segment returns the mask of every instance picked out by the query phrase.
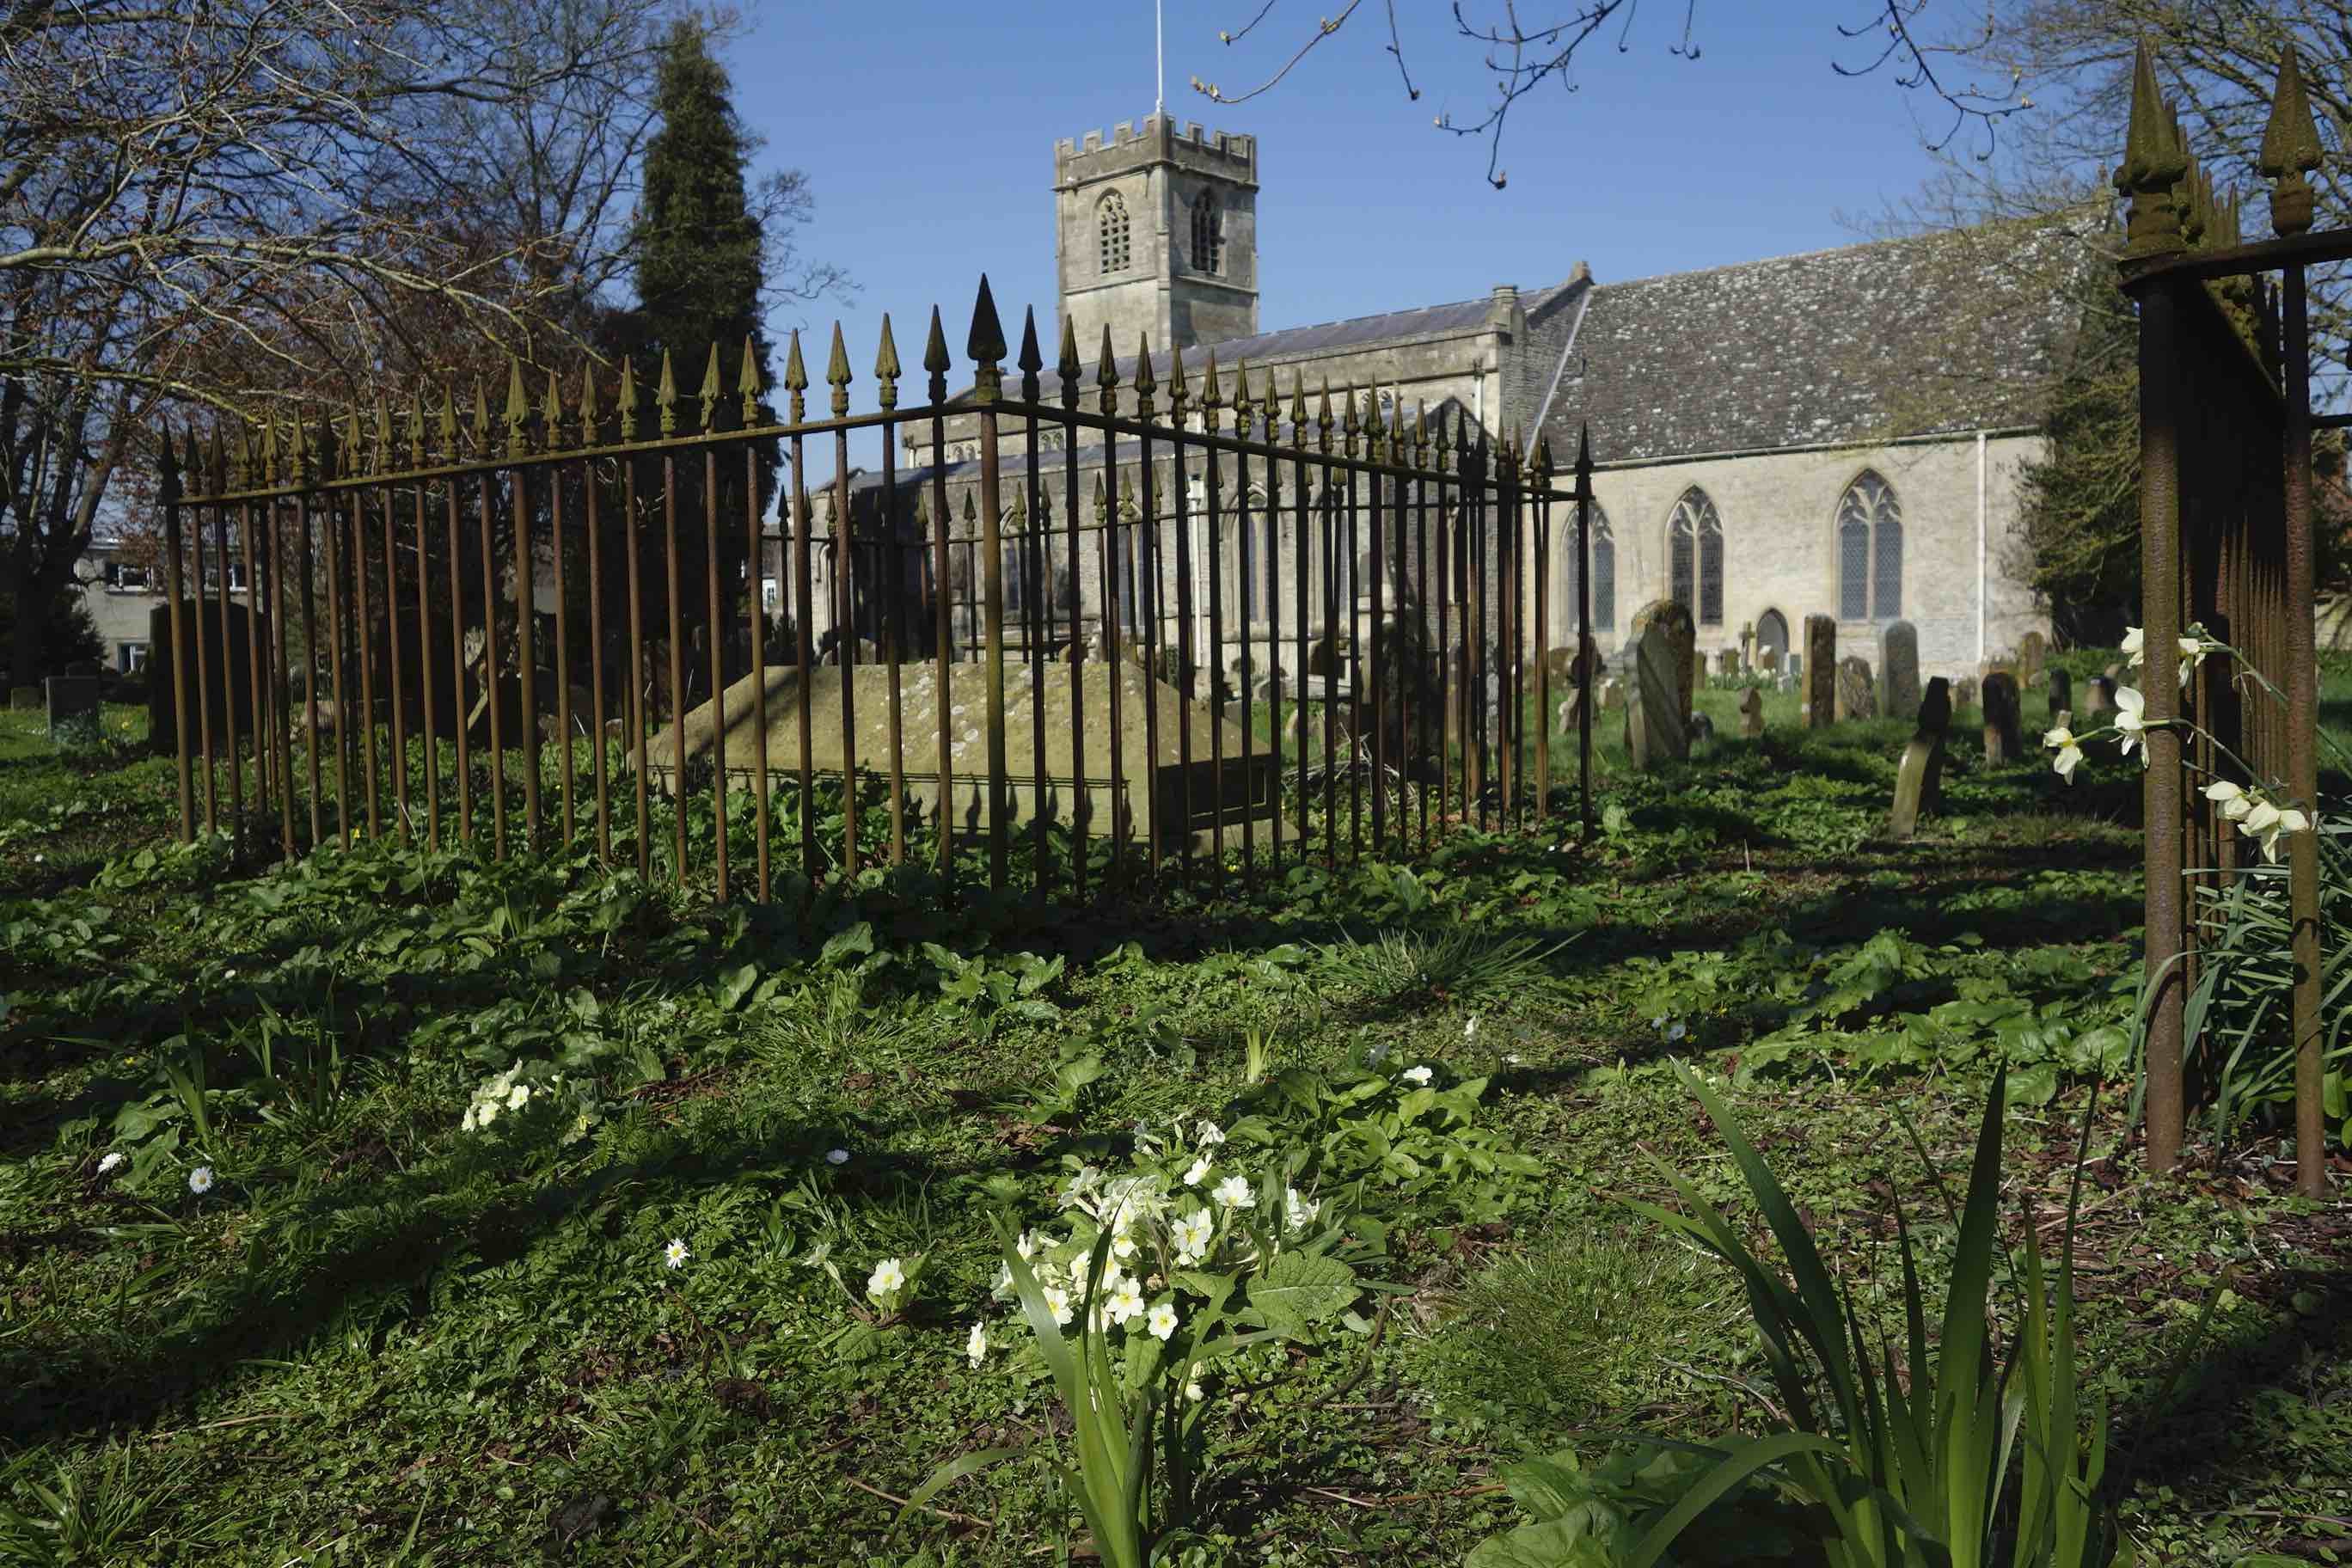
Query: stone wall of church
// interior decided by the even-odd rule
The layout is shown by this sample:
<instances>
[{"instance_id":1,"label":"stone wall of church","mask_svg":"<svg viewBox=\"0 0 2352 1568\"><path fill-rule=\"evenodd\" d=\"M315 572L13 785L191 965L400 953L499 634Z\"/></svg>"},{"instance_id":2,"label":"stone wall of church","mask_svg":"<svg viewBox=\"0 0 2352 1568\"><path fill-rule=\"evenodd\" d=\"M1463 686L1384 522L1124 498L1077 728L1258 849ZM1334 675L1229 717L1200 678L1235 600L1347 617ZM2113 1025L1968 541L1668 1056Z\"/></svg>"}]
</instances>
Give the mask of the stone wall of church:
<instances>
[{"instance_id":1,"label":"stone wall of church","mask_svg":"<svg viewBox=\"0 0 2352 1568\"><path fill-rule=\"evenodd\" d=\"M1807 615L1835 614L1840 607L1838 509L1847 489L1865 469L1875 471L1892 488L1902 513L1902 617L1917 626L1923 674L1958 678L1979 669L1979 594L1983 601L1982 656L1989 658L2012 651L2027 630L2050 631L2048 615L2014 574L2022 525L2020 468L2043 447L2039 436L2001 435L1984 441L1984 533L1980 564L1978 520L1979 447L1975 437L1828 451L1786 452L1598 469L1593 479L1595 500L1608 520L1615 548L1615 633L1601 639L1612 656L1629 633L1635 610L1669 594L1669 521L1679 500L1694 486L1705 490L1721 515L1724 542L1723 619L1698 627L1698 647L1706 654L1738 646L1741 628L1778 610L1796 644ZM1840 654L1857 652L1877 664L1877 635L1885 618L1839 621ZM1572 643L1563 568L1555 574L1556 641ZM1556 507L1554 523L1569 549L1574 539L1573 509Z\"/></svg>"}]
</instances>

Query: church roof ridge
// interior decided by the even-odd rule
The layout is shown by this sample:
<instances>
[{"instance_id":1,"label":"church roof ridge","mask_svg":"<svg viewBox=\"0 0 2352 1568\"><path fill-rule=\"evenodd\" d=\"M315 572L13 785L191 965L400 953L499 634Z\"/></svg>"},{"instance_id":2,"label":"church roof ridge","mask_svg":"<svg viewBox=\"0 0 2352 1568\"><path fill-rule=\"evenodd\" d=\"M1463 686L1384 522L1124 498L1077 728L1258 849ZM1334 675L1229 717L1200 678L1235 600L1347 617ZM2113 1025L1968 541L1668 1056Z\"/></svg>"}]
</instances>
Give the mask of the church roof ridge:
<instances>
[{"instance_id":1,"label":"church roof ridge","mask_svg":"<svg viewBox=\"0 0 2352 1568\"><path fill-rule=\"evenodd\" d=\"M2063 209L2056 213L2002 217L1952 228L1936 228L1915 234L1886 236L1846 244L1658 273L1606 283L1595 280L1594 289L1621 290L1646 285L1690 280L1725 272L1805 262L1916 245L1958 243L1972 236L1983 236L2008 228L2021 232L2073 226L2087 209Z\"/></svg>"}]
</instances>

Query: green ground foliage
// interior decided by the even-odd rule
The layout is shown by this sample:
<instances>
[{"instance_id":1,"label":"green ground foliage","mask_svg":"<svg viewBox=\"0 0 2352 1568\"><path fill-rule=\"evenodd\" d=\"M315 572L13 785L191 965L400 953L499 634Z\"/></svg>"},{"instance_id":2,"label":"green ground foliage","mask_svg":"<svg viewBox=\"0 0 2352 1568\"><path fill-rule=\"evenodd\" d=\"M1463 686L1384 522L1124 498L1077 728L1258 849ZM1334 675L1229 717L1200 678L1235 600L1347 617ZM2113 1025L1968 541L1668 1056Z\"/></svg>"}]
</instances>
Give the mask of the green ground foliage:
<instances>
[{"instance_id":1,"label":"green ground foliage","mask_svg":"<svg viewBox=\"0 0 2352 1568\"><path fill-rule=\"evenodd\" d=\"M1675 1058L1727 1100L1870 1331L1904 1339L1897 1211L1939 1296L1994 1069L2008 1069L1999 1226L2012 1262L2031 1229L2054 1258L2087 1123L2075 1255L2082 1377L2111 1407L2107 1486L2142 1563L2331 1562L2352 1554L2352 1214L2290 1196L2276 1121L2257 1115L2201 1143L2179 1183L2146 1184L2126 1121L2139 910L2137 769L2098 749L2069 789L2040 758L1951 775L1945 813L1908 845L1883 837L1901 725L1795 731L1783 697L1763 742L1736 740L1735 691L1706 691L1722 741L1684 770L1601 779L1598 831L1452 832L1410 867L1305 868L1208 903L1172 890L1068 913L883 868L823 889L809 910L727 905L578 857L508 863L383 843L271 871L233 868L218 842L174 848L172 765L135 754L137 716L110 710L100 736L61 754L24 714L0 725L0 1563L1020 1564L1085 1548L1078 1508L1044 1461L1076 1440L1047 1361L999 1275L1007 1227L1083 1250L1092 1236L1061 1194L1147 1163L1179 1196L1244 1175L1255 1215L1203 1195L1219 1226L1265 1237L1231 1334L1179 1414L1191 1524L1163 1559L1190 1564L1453 1563L1529 1517L1528 1461L1572 1452L1590 1495L1635 1498L1685 1464L1635 1436L1707 1444L1772 1428L1775 1389L1737 1275L1628 1200L1679 1205L1669 1169L1759 1239L1763 1218ZM944 1463L1004 1447L1020 1453L953 1478L904 1509Z\"/></svg>"}]
</instances>

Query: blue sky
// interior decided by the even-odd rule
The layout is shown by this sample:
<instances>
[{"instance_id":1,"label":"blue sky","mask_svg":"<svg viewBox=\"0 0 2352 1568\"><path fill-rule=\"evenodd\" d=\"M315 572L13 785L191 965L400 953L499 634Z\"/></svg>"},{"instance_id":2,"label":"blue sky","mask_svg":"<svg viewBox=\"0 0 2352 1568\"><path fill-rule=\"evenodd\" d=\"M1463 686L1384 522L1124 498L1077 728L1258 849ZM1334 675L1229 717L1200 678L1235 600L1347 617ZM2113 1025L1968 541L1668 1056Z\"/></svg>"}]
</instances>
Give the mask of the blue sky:
<instances>
[{"instance_id":1,"label":"blue sky","mask_svg":"<svg viewBox=\"0 0 2352 1568\"><path fill-rule=\"evenodd\" d=\"M1933 166L1920 132L1943 128L1934 99L1899 88L1889 72L1842 79L1831 62L1865 63L1869 41L1841 39L1837 26L1869 19L1874 0L1699 0L1693 34L1697 58L1678 58L1685 7L1655 0L1640 9L1623 53L1612 28L1585 45L1572 95L1545 89L1514 109L1503 153L1507 190L1486 184L1486 143L1437 131L1434 113L1475 120L1494 90L1475 47L1454 35L1443 0L1402 0L1407 57L1423 97L1408 101L1389 54L1383 9L1367 3L1269 95L1236 107L1212 103L1189 86L1195 74L1234 93L1274 69L1339 0L1278 0L1256 34L1228 48L1216 35L1245 25L1260 0L1166 0L1166 100L1170 115L1260 139L1261 324L1269 329L1480 296L1502 281L1530 289L1563 280L1581 258L1602 283L1853 243L1852 223L1916 192ZM844 323L864 410L882 312L888 310L912 385L929 306L940 303L959 363L977 276L986 270L1013 341L1025 305L1051 330L1055 265L1050 185L1055 141L1150 113L1154 92L1153 11L1148 0L1047 5L783 0L755 8L727 56L743 120L765 139L760 166L805 169L818 203L802 248L850 268L861 288L846 300L774 310L776 335L801 325L814 371L834 319Z\"/></svg>"}]
</instances>

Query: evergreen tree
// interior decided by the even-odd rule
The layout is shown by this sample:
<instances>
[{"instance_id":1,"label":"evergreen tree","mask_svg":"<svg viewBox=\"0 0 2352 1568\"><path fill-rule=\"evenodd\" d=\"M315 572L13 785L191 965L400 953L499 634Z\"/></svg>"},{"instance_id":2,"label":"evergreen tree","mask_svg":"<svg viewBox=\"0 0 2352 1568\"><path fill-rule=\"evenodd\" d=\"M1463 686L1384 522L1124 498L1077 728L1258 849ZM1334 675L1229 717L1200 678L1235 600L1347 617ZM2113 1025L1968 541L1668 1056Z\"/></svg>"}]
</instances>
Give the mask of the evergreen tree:
<instances>
[{"instance_id":1,"label":"evergreen tree","mask_svg":"<svg viewBox=\"0 0 2352 1568\"><path fill-rule=\"evenodd\" d=\"M750 352L765 403L772 383L761 300L768 256L766 226L747 189L746 169L753 145L732 107L730 83L698 22L685 18L672 27L656 88L659 129L646 144L641 202L629 237L637 306L611 319L607 347L632 358L642 401L637 418L640 437L659 432L655 397L664 353L668 353L677 384L677 431L684 435L703 429L705 374L715 345L719 361L719 395L711 412L718 429L740 426L742 356ZM708 694L710 637L708 584L711 516L716 516L722 623L715 634L729 649L729 679L742 669L746 611L758 601L759 586L750 554L749 521L768 514L781 461L776 442L752 447L755 490L748 488L743 447L719 449L715 492L705 490L705 456L696 449L678 451L676 462L677 562L688 701ZM639 469L640 516L635 531L647 644L667 639L668 554L660 463L644 459ZM604 624L608 638L625 636L627 574L609 568L604 574ZM627 546L617 508L606 527L605 559L617 563ZM787 214L797 218L807 206L802 176L793 173L771 183L769 206L778 182L795 194ZM652 659L656 712L667 700L666 661Z\"/></svg>"}]
</instances>

